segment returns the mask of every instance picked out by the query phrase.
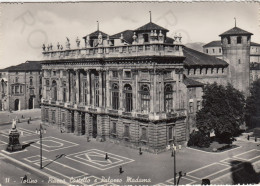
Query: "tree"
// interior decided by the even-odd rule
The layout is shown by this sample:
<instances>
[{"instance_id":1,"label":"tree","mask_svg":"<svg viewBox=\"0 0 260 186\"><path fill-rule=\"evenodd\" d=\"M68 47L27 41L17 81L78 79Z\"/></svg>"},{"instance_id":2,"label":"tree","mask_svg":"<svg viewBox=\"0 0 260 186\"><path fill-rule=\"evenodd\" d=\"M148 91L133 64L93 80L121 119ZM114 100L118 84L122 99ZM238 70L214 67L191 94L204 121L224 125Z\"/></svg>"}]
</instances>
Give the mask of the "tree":
<instances>
[{"instance_id":1,"label":"tree","mask_svg":"<svg viewBox=\"0 0 260 186\"><path fill-rule=\"evenodd\" d=\"M254 127L254 119L260 121L260 79L256 79L258 80L254 81L250 90L250 95L247 99L246 101L245 116L247 126L252 127Z\"/></svg>"},{"instance_id":2,"label":"tree","mask_svg":"<svg viewBox=\"0 0 260 186\"><path fill-rule=\"evenodd\" d=\"M239 91L234 88L229 84L225 87L216 83L211 84L207 84L203 89L203 99L202 104L203 108L197 112L196 119L196 125L200 132L206 134L204 135L209 135L210 132L215 132L215 136L224 142L230 143L232 140L234 135L238 132L239 128L244 122L245 99L243 94Z\"/></svg>"}]
</instances>

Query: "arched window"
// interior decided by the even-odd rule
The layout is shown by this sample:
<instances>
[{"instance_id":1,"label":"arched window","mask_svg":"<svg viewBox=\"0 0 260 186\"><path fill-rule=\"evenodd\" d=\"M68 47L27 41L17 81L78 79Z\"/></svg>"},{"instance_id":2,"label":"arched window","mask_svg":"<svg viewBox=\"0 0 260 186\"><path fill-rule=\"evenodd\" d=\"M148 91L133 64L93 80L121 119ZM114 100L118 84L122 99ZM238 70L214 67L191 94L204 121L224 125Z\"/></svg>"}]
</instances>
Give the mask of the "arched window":
<instances>
[{"instance_id":1,"label":"arched window","mask_svg":"<svg viewBox=\"0 0 260 186\"><path fill-rule=\"evenodd\" d=\"M164 100L165 111L166 113L171 112L171 111L173 108L173 92L172 85L168 84L166 85L165 86L165 91L164 89L165 95L164 97L165 101Z\"/></svg>"},{"instance_id":2,"label":"arched window","mask_svg":"<svg viewBox=\"0 0 260 186\"><path fill-rule=\"evenodd\" d=\"M118 84L114 83L112 85L112 91L111 89L112 95L111 93L112 97L112 109L117 110L119 109L119 88Z\"/></svg>"},{"instance_id":3,"label":"arched window","mask_svg":"<svg viewBox=\"0 0 260 186\"><path fill-rule=\"evenodd\" d=\"M124 86L125 100L125 111L127 112L131 112L133 108L132 93L132 89L131 85L127 84Z\"/></svg>"},{"instance_id":4,"label":"arched window","mask_svg":"<svg viewBox=\"0 0 260 186\"><path fill-rule=\"evenodd\" d=\"M150 110L150 90L148 85L142 85L141 88L140 92L141 98L141 112L146 113L148 113Z\"/></svg>"},{"instance_id":5,"label":"arched window","mask_svg":"<svg viewBox=\"0 0 260 186\"><path fill-rule=\"evenodd\" d=\"M57 101L57 84L55 80L52 82L52 99L55 101Z\"/></svg>"}]
</instances>

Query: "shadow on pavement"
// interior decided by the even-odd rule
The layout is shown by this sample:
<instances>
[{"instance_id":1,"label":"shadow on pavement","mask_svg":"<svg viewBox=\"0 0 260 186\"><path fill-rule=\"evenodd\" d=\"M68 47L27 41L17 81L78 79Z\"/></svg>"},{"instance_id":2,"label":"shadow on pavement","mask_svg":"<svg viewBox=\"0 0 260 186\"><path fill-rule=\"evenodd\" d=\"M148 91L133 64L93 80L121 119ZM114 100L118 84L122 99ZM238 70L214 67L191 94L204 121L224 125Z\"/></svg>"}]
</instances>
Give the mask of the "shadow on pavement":
<instances>
[{"instance_id":1,"label":"shadow on pavement","mask_svg":"<svg viewBox=\"0 0 260 186\"><path fill-rule=\"evenodd\" d=\"M258 184L260 181L260 173L255 172L255 171L251 163L249 162L244 162L235 160L231 162L232 180L234 185L235 184Z\"/></svg>"},{"instance_id":2,"label":"shadow on pavement","mask_svg":"<svg viewBox=\"0 0 260 186\"><path fill-rule=\"evenodd\" d=\"M36 142L30 142L22 145L22 149L24 149L28 147L32 144Z\"/></svg>"},{"instance_id":3,"label":"shadow on pavement","mask_svg":"<svg viewBox=\"0 0 260 186\"><path fill-rule=\"evenodd\" d=\"M60 154L62 155L57 155L56 158L44 166L43 167L43 168L46 167L57 160L63 157L63 156L67 156L64 154Z\"/></svg>"}]
</instances>

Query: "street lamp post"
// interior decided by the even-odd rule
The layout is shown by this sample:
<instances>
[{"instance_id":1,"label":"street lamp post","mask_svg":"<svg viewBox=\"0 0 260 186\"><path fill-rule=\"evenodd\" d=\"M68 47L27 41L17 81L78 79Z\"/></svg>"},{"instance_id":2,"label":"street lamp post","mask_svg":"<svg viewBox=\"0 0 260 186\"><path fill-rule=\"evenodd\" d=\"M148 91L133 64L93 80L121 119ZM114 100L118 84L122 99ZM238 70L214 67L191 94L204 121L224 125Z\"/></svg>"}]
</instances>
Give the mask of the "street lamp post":
<instances>
[{"instance_id":1,"label":"street lamp post","mask_svg":"<svg viewBox=\"0 0 260 186\"><path fill-rule=\"evenodd\" d=\"M174 146L173 149L174 165L174 184L175 186L177 182L176 181L176 146Z\"/></svg>"},{"instance_id":2,"label":"street lamp post","mask_svg":"<svg viewBox=\"0 0 260 186\"><path fill-rule=\"evenodd\" d=\"M39 132L40 136L39 134L40 140L40 169L44 168L42 166L42 133L46 133L46 130L43 130L42 125L42 123L40 123L40 127Z\"/></svg>"}]
</instances>

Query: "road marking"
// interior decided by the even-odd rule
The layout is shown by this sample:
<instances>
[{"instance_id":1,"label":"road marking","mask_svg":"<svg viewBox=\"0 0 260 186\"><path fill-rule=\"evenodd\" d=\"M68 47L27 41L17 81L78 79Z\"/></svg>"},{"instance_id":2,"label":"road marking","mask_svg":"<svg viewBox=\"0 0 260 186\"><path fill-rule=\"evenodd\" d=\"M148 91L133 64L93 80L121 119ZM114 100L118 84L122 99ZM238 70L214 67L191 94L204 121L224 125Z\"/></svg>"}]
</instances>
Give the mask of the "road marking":
<instances>
[{"instance_id":1,"label":"road marking","mask_svg":"<svg viewBox=\"0 0 260 186\"><path fill-rule=\"evenodd\" d=\"M36 155L34 156L33 156L25 158L23 159L25 160L32 163L35 162L40 161L40 155ZM42 156L42 161L44 161L49 160L47 158ZM30 159L36 158L34 157L38 158L32 161Z\"/></svg>"},{"instance_id":2,"label":"road marking","mask_svg":"<svg viewBox=\"0 0 260 186\"><path fill-rule=\"evenodd\" d=\"M84 164L100 170L105 170L118 166L129 163L130 163L136 160L131 159L121 156L96 149L91 149L89 150L83 151L67 155L66 158L70 159L77 162L81 164ZM91 159L91 156L98 157L104 157L104 160L96 160ZM105 154L108 153L109 155L109 161L105 160ZM118 160L114 162L112 160ZM85 157L87 158L83 158L82 158L82 156ZM90 155L88 154L89 152L90 154ZM87 157L86 156L87 153Z\"/></svg>"},{"instance_id":3,"label":"road marking","mask_svg":"<svg viewBox=\"0 0 260 186\"><path fill-rule=\"evenodd\" d=\"M188 149L194 150L195 151L207 153L216 155L225 153L230 151L235 150L242 147L243 146L237 146L239 147L235 147L225 151L219 152L209 152L197 149L189 147L185 147Z\"/></svg>"},{"instance_id":4,"label":"road marking","mask_svg":"<svg viewBox=\"0 0 260 186\"><path fill-rule=\"evenodd\" d=\"M9 143L7 143L4 141L0 140L0 146L8 144Z\"/></svg>"},{"instance_id":5,"label":"road marking","mask_svg":"<svg viewBox=\"0 0 260 186\"><path fill-rule=\"evenodd\" d=\"M252 160L257 158L260 157L260 150L254 149L251 150L240 154L233 156L235 157L242 160L247 161L252 161ZM254 151L258 151L259 153L259 155L257 156L253 156L253 157L249 159L241 158L239 156L247 154L251 155L249 154Z\"/></svg>"},{"instance_id":6,"label":"road marking","mask_svg":"<svg viewBox=\"0 0 260 186\"><path fill-rule=\"evenodd\" d=\"M14 162L30 169L43 175L49 178L53 178L57 180L59 179L51 175L40 170L28 165L17 160L13 158L11 158L11 157L4 154L0 153L1 156L3 156L8 159ZM72 184L70 184L66 182L63 183L68 186Z\"/></svg>"},{"instance_id":7,"label":"road marking","mask_svg":"<svg viewBox=\"0 0 260 186\"><path fill-rule=\"evenodd\" d=\"M79 144L64 140L60 139L61 138L56 138L51 136L47 136L47 137L42 138L43 142L46 141L53 141L51 142L56 143L63 144L64 147L60 147L60 148L55 147L55 149L50 149L54 147L55 146L51 146L47 144L42 144L44 147L41 149L47 152L50 152L60 150L67 148L73 147L79 145ZM39 143L39 139L35 139L33 140L28 140L23 143L27 143L26 142L28 143L32 141L36 141L36 144L38 145L33 144L29 145L40 149ZM60 142L62 141L66 143L64 143Z\"/></svg>"},{"instance_id":8,"label":"road marking","mask_svg":"<svg viewBox=\"0 0 260 186\"><path fill-rule=\"evenodd\" d=\"M12 154L21 153L27 151L27 149L23 149L23 150L11 152L9 152L5 150L0 150L3 152L10 155Z\"/></svg>"}]
</instances>

